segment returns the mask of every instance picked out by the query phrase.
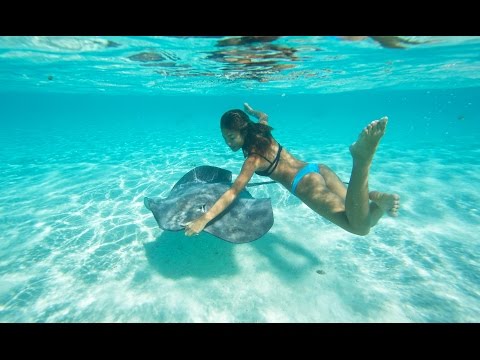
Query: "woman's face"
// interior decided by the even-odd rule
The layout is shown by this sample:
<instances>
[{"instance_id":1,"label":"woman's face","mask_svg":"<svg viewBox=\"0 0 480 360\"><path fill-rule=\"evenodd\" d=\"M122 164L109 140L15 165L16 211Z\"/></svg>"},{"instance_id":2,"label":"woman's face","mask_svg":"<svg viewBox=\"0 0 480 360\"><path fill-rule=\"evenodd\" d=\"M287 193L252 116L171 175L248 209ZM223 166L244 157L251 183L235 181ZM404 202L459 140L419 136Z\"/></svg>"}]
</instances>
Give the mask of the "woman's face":
<instances>
[{"instance_id":1,"label":"woman's face","mask_svg":"<svg viewBox=\"0 0 480 360\"><path fill-rule=\"evenodd\" d=\"M242 147L244 143L244 139L239 131L234 130L230 130L222 128L221 131L226 144L231 148L231 150L235 152L242 148Z\"/></svg>"}]
</instances>

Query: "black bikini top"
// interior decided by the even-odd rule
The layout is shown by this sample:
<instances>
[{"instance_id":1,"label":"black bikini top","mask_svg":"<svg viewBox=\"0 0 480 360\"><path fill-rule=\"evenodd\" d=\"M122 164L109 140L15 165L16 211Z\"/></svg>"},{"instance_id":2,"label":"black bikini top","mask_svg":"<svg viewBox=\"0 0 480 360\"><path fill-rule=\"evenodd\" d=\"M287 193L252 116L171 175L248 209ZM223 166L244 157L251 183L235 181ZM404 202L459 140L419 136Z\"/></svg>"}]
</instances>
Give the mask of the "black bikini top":
<instances>
[{"instance_id":1,"label":"black bikini top","mask_svg":"<svg viewBox=\"0 0 480 360\"><path fill-rule=\"evenodd\" d=\"M282 147L279 143L279 147L275 158L272 162L262 155L257 153L250 153L249 155L255 154L263 158L270 163L269 167L266 170L262 171L258 171L254 172L258 175L263 176L270 176L276 168L280 159L281 151L282 151Z\"/></svg>"}]
</instances>

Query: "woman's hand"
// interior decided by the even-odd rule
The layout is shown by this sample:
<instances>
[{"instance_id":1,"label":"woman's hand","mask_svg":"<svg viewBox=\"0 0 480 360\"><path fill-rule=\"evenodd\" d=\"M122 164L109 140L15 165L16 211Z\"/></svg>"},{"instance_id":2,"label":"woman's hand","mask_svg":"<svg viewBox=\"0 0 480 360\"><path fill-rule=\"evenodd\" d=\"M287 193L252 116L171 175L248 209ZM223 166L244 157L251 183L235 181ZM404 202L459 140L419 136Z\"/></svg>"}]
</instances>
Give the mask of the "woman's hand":
<instances>
[{"instance_id":1,"label":"woman's hand","mask_svg":"<svg viewBox=\"0 0 480 360\"><path fill-rule=\"evenodd\" d=\"M186 236L199 235L200 232L204 229L207 224L203 216L202 216L194 220L186 223L185 226L185 234Z\"/></svg>"},{"instance_id":2,"label":"woman's hand","mask_svg":"<svg viewBox=\"0 0 480 360\"><path fill-rule=\"evenodd\" d=\"M264 113L263 112L254 110L248 103L244 103L244 111L248 114L252 116L253 116L259 120L259 123L264 124L268 124L268 116Z\"/></svg>"},{"instance_id":3,"label":"woman's hand","mask_svg":"<svg viewBox=\"0 0 480 360\"><path fill-rule=\"evenodd\" d=\"M247 103L244 103L244 111L248 114L254 116L255 116L255 112L251 106Z\"/></svg>"}]
</instances>

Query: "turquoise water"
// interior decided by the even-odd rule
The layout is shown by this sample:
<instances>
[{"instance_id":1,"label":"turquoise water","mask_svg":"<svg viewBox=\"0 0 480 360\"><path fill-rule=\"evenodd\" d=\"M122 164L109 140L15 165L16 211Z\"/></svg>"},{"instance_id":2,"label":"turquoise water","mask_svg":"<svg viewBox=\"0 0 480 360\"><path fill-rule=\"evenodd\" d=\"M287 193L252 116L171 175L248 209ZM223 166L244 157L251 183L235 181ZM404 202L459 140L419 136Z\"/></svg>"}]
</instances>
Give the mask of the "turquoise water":
<instances>
[{"instance_id":1,"label":"turquoise water","mask_svg":"<svg viewBox=\"0 0 480 360\"><path fill-rule=\"evenodd\" d=\"M477 140L480 134L480 37L405 38L422 44L403 44L403 49L388 48L371 39L358 42L329 37L290 37L241 45L220 46L223 38L101 37L90 38L0 37L0 322L480 322L480 210L480 147ZM275 221L271 230L258 241L235 246L205 233L193 238L159 229L151 213L143 206L143 196L166 196L177 179L197 165L221 166L238 176L244 157L227 149L219 130L219 118L227 109L241 108L244 101L269 114L276 139L298 158L327 164L346 182L350 177L351 161L348 147L367 123L387 114L389 126L375 157L369 181L370 189L399 193L402 202L399 218L383 217L366 238L353 235L322 219L277 183L248 189L254 197L271 197ZM253 182L266 180L254 175Z\"/></svg>"}]
</instances>

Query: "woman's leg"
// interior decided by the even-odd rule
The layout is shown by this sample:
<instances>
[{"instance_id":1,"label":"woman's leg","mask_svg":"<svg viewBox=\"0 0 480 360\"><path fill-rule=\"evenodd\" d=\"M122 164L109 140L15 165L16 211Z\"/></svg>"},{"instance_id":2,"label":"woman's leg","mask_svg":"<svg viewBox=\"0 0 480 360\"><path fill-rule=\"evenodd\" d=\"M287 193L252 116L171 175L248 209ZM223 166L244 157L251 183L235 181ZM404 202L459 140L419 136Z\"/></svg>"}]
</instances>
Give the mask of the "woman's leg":
<instances>
[{"instance_id":1,"label":"woman's leg","mask_svg":"<svg viewBox=\"0 0 480 360\"><path fill-rule=\"evenodd\" d=\"M387 211L390 216L398 216L399 200L399 196L395 194L389 194L376 191L369 191L369 198L371 201L369 206L370 218L370 226L372 227L376 225L378 221L383 215ZM347 191L347 187L331 168L323 164L319 164L320 172L324 179L327 187L329 190L341 198L345 202Z\"/></svg>"},{"instance_id":2,"label":"woman's leg","mask_svg":"<svg viewBox=\"0 0 480 360\"><path fill-rule=\"evenodd\" d=\"M350 146L350 150L353 160L353 164L350 181L347 190L345 205L346 214L350 224L355 228L357 232L367 234L371 226L376 223L383 214L383 209L376 203L377 207L371 208L369 199L368 180L370 166L381 137L384 135L388 119L385 117L381 119L371 122L360 134L356 142Z\"/></svg>"},{"instance_id":3,"label":"woman's leg","mask_svg":"<svg viewBox=\"0 0 480 360\"><path fill-rule=\"evenodd\" d=\"M328 189L340 197L345 201L347 190L347 188L340 178L336 174L334 171L327 166L323 164L319 164L320 173L325 180L326 185Z\"/></svg>"},{"instance_id":4,"label":"woman's leg","mask_svg":"<svg viewBox=\"0 0 480 360\"><path fill-rule=\"evenodd\" d=\"M387 210L391 215L396 216L399 205L399 197L395 194L382 193L374 191L369 194L368 185L368 178L370 166L379 141L384 134L388 118L382 118L371 123L361 132L358 139L350 148L353 160L353 166L349 185L346 189L340 179L327 166L320 165L320 173L310 173L304 176L297 187L296 194L306 205L316 212L337 225L350 232L359 235L367 235L371 227L375 225Z\"/></svg>"}]
</instances>

